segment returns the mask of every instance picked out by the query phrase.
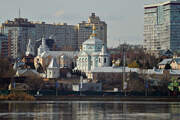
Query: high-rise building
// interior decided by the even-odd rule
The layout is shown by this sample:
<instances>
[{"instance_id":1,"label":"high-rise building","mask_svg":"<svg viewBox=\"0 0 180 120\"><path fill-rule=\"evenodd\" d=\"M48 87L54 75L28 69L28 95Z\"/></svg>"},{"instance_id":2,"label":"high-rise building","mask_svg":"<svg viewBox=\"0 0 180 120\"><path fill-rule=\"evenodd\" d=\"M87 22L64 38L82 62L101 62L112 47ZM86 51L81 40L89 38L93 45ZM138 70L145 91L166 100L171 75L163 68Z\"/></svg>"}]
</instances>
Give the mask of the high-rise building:
<instances>
[{"instance_id":1,"label":"high-rise building","mask_svg":"<svg viewBox=\"0 0 180 120\"><path fill-rule=\"evenodd\" d=\"M8 52L9 56L13 57L14 58L21 57L26 54L25 53L28 41L29 38L33 38L34 25L26 19L22 18L15 18L14 21L9 21L9 20L2 24L2 28L1 29L2 33L6 35L7 37L8 35L8 49L9 47Z\"/></svg>"},{"instance_id":2,"label":"high-rise building","mask_svg":"<svg viewBox=\"0 0 180 120\"><path fill-rule=\"evenodd\" d=\"M145 5L144 8L144 49L150 52L154 52L156 53L165 50L170 49L174 51L179 51L180 49L180 0L168 0L170 1L155 4Z\"/></svg>"},{"instance_id":3,"label":"high-rise building","mask_svg":"<svg viewBox=\"0 0 180 120\"><path fill-rule=\"evenodd\" d=\"M6 35L2 34L0 34L0 57L7 57L8 55L8 37Z\"/></svg>"},{"instance_id":4,"label":"high-rise building","mask_svg":"<svg viewBox=\"0 0 180 120\"><path fill-rule=\"evenodd\" d=\"M103 21L101 21L99 17L94 14L96 13L92 13L90 17L88 18L88 22L82 21L84 22L82 22L77 25L78 33L78 48L80 48L83 42L87 40L89 37L90 39L91 32L92 34L92 29L93 25L95 25L97 34L97 38L98 38L103 41L103 42L107 47L107 24Z\"/></svg>"}]
</instances>

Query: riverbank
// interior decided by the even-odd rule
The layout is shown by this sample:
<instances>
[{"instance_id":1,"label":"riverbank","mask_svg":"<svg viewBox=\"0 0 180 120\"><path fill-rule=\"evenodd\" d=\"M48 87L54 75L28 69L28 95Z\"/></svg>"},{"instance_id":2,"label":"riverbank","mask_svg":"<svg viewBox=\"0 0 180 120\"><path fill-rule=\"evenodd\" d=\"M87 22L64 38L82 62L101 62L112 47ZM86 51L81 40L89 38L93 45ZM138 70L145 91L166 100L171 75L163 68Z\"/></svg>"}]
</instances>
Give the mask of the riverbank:
<instances>
[{"instance_id":1,"label":"riverbank","mask_svg":"<svg viewBox=\"0 0 180 120\"><path fill-rule=\"evenodd\" d=\"M145 96L141 97L129 96L124 97L120 96L37 96L35 97L37 101L149 101L166 102L180 102L180 97L143 97Z\"/></svg>"},{"instance_id":2,"label":"riverbank","mask_svg":"<svg viewBox=\"0 0 180 120\"><path fill-rule=\"evenodd\" d=\"M25 93L20 93L18 94L14 93L10 93L12 94L4 95L0 95L0 101L10 100L11 101L34 101L35 99L35 97Z\"/></svg>"}]
</instances>

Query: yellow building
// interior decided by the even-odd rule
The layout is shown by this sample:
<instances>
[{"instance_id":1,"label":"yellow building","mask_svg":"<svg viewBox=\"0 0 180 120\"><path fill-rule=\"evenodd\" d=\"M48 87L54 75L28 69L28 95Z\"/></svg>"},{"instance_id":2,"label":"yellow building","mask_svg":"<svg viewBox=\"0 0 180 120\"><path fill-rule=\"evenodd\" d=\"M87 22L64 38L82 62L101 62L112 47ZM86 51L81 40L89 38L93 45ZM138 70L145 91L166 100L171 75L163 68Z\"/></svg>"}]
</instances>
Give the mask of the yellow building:
<instances>
[{"instance_id":1,"label":"yellow building","mask_svg":"<svg viewBox=\"0 0 180 120\"><path fill-rule=\"evenodd\" d=\"M173 58L173 61L172 59L170 66L171 64L171 69L173 69L180 70L180 58Z\"/></svg>"}]
</instances>

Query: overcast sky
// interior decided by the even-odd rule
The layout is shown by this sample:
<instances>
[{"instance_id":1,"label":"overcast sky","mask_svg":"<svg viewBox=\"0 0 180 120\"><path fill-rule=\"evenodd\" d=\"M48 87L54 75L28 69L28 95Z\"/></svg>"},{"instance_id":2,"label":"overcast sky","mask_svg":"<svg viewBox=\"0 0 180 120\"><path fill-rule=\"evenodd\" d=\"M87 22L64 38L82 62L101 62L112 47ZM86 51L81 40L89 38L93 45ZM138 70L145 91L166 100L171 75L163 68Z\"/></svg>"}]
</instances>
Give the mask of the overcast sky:
<instances>
[{"instance_id":1,"label":"overcast sky","mask_svg":"<svg viewBox=\"0 0 180 120\"><path fill-rule=\"evenodd\" d=\"M77 24L82 21L87 21L88 17L90 16L92 12L95 12L98 17L102 20L106 22L108 27L108 46L113 47L117 46L117 44L125 42L133 44L142 44L143 38L143 14L144 10L143 8L144 4L154 3L158 1L167 1L165 0L1 0L0 7L0 23L4 22L6 20L11 20L18 16L19 7L21 10L21 17L30 19L28 21L44 21L48 23L54 23L65 22L69 24Z\"/></svg>"}]
</instances>

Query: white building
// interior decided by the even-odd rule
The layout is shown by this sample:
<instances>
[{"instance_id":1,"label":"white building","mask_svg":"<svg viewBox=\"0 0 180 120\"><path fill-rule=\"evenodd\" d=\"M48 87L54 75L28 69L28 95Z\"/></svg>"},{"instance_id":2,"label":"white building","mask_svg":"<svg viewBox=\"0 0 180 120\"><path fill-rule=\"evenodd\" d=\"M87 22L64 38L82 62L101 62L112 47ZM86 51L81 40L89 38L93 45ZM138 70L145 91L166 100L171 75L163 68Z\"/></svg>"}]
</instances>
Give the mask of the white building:
<instances>
[{"instance_id":1,"label":"white building","mask_svg":"<svg viewBox=\"0 0 180 120\"><path fill-rule=\"evenodd\" d=\"M45 71L50 62L52 58L56 59L57 65L61 68L71 68L73 63L75 62L75 58L78 54L78 51L50 51L48 47L45 42L45 40L46 39L42 38L42 43L38 49L38 54L35 58L34 60L35 68L39 67L38 66L38 64L39 62Z\"/></svg>"},{"instance_id":2,"label":"white building","mask_svg":"<svg viewBox=\"0 0 180 120\"><path fill-rule=\"evenodd\" d=\"M98 92L102 91L102 83L95 83L83 81L82 83L77 84L73 84L72 86L72 90L75 91L98 91Z\"/></svg>"},{"instance_id":3,"label":"white building","mask_svg":"<svg viewBox=\"0 0 180 120\"><path fill-rule=\"evenodd\" d=\"M83 72L87 73L94 69L94 68L99 67L104 67L109 66L110 61L109 60L109 55L106 49L106 45L104 45L103 41L97 38L96 35L96 28L97 27L93 26L93 32L89 39L84 42L83 41L82 48L79 53L78 56L78 58L76 62L77 62L77 69Z\"/></svg>"}]
</instances>

